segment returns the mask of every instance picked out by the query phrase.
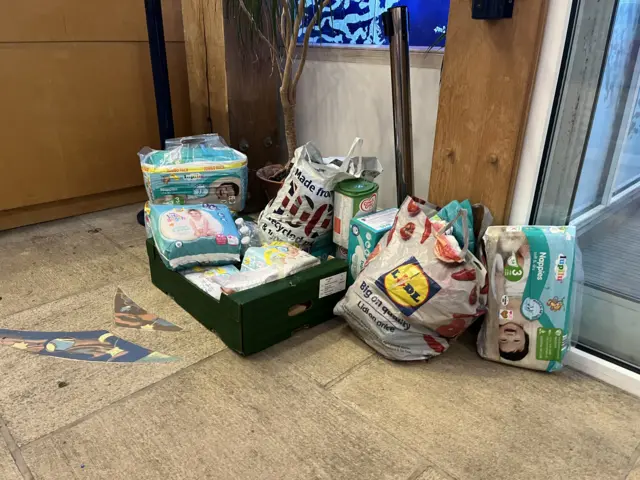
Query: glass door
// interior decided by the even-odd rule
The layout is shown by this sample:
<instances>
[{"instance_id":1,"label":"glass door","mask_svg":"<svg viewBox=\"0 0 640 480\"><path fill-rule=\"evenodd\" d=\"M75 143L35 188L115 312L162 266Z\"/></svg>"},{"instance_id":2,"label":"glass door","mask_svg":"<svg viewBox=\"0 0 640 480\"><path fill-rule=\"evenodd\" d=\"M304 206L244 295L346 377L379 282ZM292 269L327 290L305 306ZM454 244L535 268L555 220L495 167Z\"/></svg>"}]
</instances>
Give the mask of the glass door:
<instances>
[{"instance_id":1,"label":"glass door","mask_svg":"<svg viewBox=\"0 0 640 480\"><path fill-rule=\"evenodd\" d=\"M562 71L552 119L531 223L556 225L571 223L577 228L585 275L582 317L577 339L581 348L605 357L634 370L640 370L640 59L640 0L622 0L607 2L583 0L574 4Z\"/></svg>"}]
</instances>

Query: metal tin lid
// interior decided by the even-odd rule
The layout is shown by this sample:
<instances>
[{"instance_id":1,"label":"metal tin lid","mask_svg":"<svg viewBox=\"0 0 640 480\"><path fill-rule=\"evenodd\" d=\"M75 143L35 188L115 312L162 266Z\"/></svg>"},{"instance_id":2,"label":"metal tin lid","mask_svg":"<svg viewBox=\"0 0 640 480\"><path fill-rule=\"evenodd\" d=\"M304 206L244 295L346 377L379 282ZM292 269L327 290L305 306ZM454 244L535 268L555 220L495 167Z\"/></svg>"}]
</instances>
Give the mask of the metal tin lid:
<instances>
[{"instance_id":1,"label":"metal tin lid","mask_svg":"<svg viewBox=\"0 0 640 480\"><path fill-rule=\"evenodd\" d=\"M379 186L374 182L362 179L353 179L349 180L345 180L341 182L336 186L335 191L347 196L353 197L354 196L360 196L369 195L377 192Z\"/></svg>"}]
</instances>

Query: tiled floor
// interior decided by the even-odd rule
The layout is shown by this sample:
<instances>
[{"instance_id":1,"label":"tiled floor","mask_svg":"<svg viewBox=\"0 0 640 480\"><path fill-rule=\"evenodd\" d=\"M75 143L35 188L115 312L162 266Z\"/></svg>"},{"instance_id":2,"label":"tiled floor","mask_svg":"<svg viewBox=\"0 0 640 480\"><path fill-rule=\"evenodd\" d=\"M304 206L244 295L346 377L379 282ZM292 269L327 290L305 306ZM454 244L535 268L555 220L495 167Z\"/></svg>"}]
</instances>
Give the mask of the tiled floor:
<instances>
[{"instance_id":1,"label":"tiled floor","mask_svg":"<svg viewBox=\"0 0 640 480\"><path fill-rule=\"evenodd\" d=\"M124 338L182 359L170 364L92 364L37 356L0 346L0 480L37 479L391 479L414 480L473 479L640 479L640 400L568 369L552 375L511 368L477 358L471 337L462 340L441 357L427 363L400 364L383 360L357 339L340 320L332 320L250 358L238 357L151 284L145 266L144 229L136 224L137 205L0 234L0 328L61 331L107 329ZM184 327L183 333L143 332L112 327L113 299L117 286L150 311Z\"/></svg>"}]
</instances>

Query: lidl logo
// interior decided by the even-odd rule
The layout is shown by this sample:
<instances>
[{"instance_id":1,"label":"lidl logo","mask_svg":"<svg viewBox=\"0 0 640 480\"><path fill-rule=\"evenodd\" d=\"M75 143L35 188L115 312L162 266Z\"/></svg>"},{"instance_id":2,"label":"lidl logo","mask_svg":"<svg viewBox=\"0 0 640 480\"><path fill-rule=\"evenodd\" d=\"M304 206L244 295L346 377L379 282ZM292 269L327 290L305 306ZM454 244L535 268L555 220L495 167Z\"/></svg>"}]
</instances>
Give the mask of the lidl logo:
<instances>
[{"instance_id":1,"label":"lidl logo","mask_svg":"<svg viewBox=\"0 0 640 480\"><path fill-rule=\"evenodd\" d=\"M407 261L381 276L376 280L376 284L389 298L399 309L403 314L409 316L436 294L442 288L426 274L415 257L410 257Z\"/></svg>"}]
</instances>

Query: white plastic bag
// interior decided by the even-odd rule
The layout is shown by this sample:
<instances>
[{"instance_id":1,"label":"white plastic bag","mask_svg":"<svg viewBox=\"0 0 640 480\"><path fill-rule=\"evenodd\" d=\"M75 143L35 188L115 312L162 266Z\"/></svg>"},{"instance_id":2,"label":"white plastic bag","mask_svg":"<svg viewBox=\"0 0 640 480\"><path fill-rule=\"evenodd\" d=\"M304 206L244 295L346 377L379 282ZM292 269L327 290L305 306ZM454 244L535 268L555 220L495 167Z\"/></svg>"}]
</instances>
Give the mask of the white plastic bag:
<instances>
[{"instance_id":1,"label":"white plastic bag","mask_svg":"<svg viewBox=\"0 0 640 480\"><path fill-rule=\"evenodd\" d=\"M292 243L302 248L310 247L319 236L332 231L334 187L342 180L357 178L365 178L371 180L383 171L376 158L356 156L356 151L360 149L363 140L356 138L347 156L343 158L337 157L323 158L319 151L311 142L296 150L291 170L275 199L270 202L260 215L258 222L259 228L270 241L282 241Z\"/></svg>"},{"instance_id":2,"label":"white plastic bag","mask_svg":"<svg viewBox=\"0 0 640 480\"><path fill-rule=\"evenodd\" d=\"M342 316L363 340L385 357L395 360L423 360L440 354L448 348L450 341L458 336L479 316L486 312L482 297L485 290L486 270L473 254L468 251L468 224L465 210L461 210L452 221L436 230L422 209L411 198L407 198L401 207L391 230L383 237L353 284L334 310L334 314ZM461 249L453 236L444 234L461 215L465 232L465 246Z\"/></svg>"}]
</instances>

